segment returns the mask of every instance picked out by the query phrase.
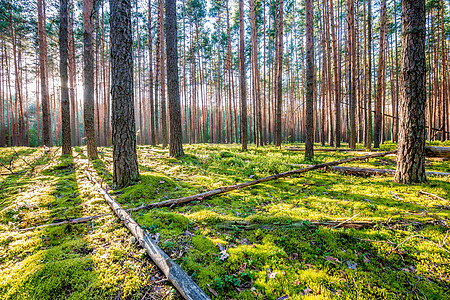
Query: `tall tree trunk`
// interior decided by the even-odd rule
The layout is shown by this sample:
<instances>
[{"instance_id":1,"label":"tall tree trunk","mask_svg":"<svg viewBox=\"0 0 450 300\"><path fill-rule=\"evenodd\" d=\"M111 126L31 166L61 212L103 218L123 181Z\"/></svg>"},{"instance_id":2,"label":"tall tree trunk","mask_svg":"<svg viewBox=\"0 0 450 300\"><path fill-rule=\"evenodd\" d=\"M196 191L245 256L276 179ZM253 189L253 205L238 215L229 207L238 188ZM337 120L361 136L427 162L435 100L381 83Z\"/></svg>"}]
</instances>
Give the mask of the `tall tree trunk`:
<instances>
[{"instance_id":1,"label":"tall tree trunk","mask_svg":"<svg viewBox=\"0 0 450 300\"><path fill-rule=\"evenodd\" d=\"M250 9L251 31L251 41L252 45L251 50L252 61L253 89L254 103L255 115L256 127L255 125L256 141L256 145L258 146L262 145L262 126L261 121L260 86L260 75L258 61L258 53L256 23L256 18L255 5L254 0L250 0Z\"/></svg>"},{"instance_id":2,"label":"tall tree trunk","mask_svg":"<svg viewBox=\"0 0 450 300\"><path fill-rule=\"evenodd\" d=\"M138 180L139 176L136 149L136 130L134 109L133 72L133 41L131 19L131 2L128 0L110 0L111 48L111 68L112 72L111 79L112 111L112 130L113 152L113 180L115 185L119 187L124 187Z\"/></svg>"},{"instance_id":3,"label":"tall tree trunk","mask_svg":"<svg viewBox=\"0 0 450 300\"><path fill-rule=\"evenodd\" d=\"M159 59L160 67L160 83L159 81L160 89L161 116L161 133L162 143L163 147L166 147L168 142L167 137L167 115L166 106L165 91L166 87L165 78L165 72L164 61L165 61L164 50L164 0L159 0L158 22L158 26L160 39L160 61Z\"/></svg>"},{"instance_id":4,"label":"tall tree trunk","mask_svg":"<svg viewBox=\"0 0 450 300\"><path fill-rule=\"evenodd\" d=\"M334 129L332 113L332 97L334 88L333 84L331 66L331 49L330 36L329 13L330 15L328 2L327 0L323 0L324 7L325 11L325 39L326 49L327 71L327 88L326 90L328 106L328 122L329 138L330 146L334 146Z\"/></svg>"},{"instance_id":5,"label":"tall tree trunk","mask_svg":"<svg viewBox=\"0 0 450 300\"><path fill-rule=\"evenodd\" d=\"M175 157L184 155L182 145L183 139L182 139L181 116L180 104L179 87L178 63L177 36L176 0L166 0L166 44L167 66L168 99L169 117L169 155Z\"/></svg>"},{"instance_id":6,"label":"tall tree trunk","mask_svg":"<svg viewBox=\"0 0 450 300\"><path fill-rule=\"evenodd\" d=\"M278 24L277 33L278 37L277 42L277 62L276 95L276 110L275 133L275 146L281 146L282 138L282 74L283 52L283 0L279 0L278 13Z\"/></svg>"},{"instance_id":7,"label":"tall tree trunk","mask_svg":"<svg viewBox=\"0 0 450 300\"><path fill-rule=\"evenodd\" d=\"M356 149L356 87L356 47L356 38L354 20L355 19L354 0L348 0L348 58L348 82L349 108L350 122L349 127L350 134L349 141L349 145L351 149Z\"/></svg>"},{"instance_id":8,"label":"tall tree trunk","mask_svg":"<svg viewBox=\"0 0 450 300\"><path fill-rule=\"evenodd\" d=\"M4 57L5 56L1 55L0 79L0 147L5 147L6 145L6 138L5 117L5 98L6 92L5 94L4 75ZM2 53L1 51L4 45L4 43L2 40L2 48L0 48L0 54ZM36 111L37 116L39 115L39 111L37 108ZM38 95L36 94L36 99L38 99ZM38 130L38 137L39 135L39 128ZM36 81L37 83L37 79L36 77ZM37 89L36 92L37 93Z\"/></svg>"},{"instance_id":9,"label":"tall tree trunk","mask_svg":"<svg viewBox=\"0 0 450 300\"><path fill-rule=\"evenodd\" d=\"M374 141L374 148L379 148L382 137L381 135L382 129L382 109L383 87L385 79L384 76L385 62L384 56L385 40L386 16L386 0L382 0L381 9L380 39L380 46L378 70L377 86L376 101L375 120Z\"/></svg>"},{"instance_id":10,"label":"tall tree trunk","mask_svg":"<svg viewBox=\"0 0 450 300\"><path fill-rule=\"evenodd\" d=\"M84 48L84 130L85 134L88 158L93 160L98 158L95 133L94 112L94 95L95 91L94 86L94 59L93 36L93 0L85 0L83 3L83 26Z\"/></svg>"},{"instance_id":11,"label":"tall tree trunk","mask_svg":"<svg viewBox=\"0 0 450 300\"><path fill-rule=\"evenodd\" d=\"M306 26L306 131L305 154L305 160L312 160L314 155L313 151L314 141L314 109L315 95L314 91L315 81L314 50L314 17L313 5L312 0L305 0Z\"/></svg>"},{"instance_id":12,"label":"tall tree trunk","mask_svg":"<svg viewBox=\"0 0 450 300\"><path fill-rule=\"evenodd\" d=\"M136 0L136 39L137 47L136 51L137 65L137 102L139 121L139 141L138 141L141 145L145 144L144 137L146 136L145 132L144 117L144 111L142 98L141 81L141 53L140 48L141 38L139 32L139 5L138 0Z\"/></svg>"},{"instance_id":13,"label":"tall tree trunk","mask_svg":"<svg viewBox=\"0 0 450 300\"><path fill-rule=\"evenodd\" d=\"M59 35L60 57L60 66L61 88L61 104L62 126L62 156L67 155L72 156L72 152L71 131L71 122L69 97L68 88L68 0L60 0L60 30Z\"/></svg>"},{"instance_id":14,"label":"tall tree trunk","mask_svg":"<svg viewBox=\"0 0 450 300\"><path fill-rule=\"evenodd\" d=\"M109 146L110 144L111 129L110 128L110 102L109 100L110 92L108 88L109 86L107 78L107 74L108 74L106 66L105 49L105 20L103 4L103 0L102 0L101 5L102 9L101 28L101 67L102 75L103 95L102 93L103 101L103 133L105 146Z\"/></svg>"},{"instance_id":15,"label":"tall tree trunk","mask_svg":"<svg viewBox=\"0 0 450 300\"><path fill-rule=\"evenodd\" d=\"M68 12L68 65L69 87L69 91L71 114L71 125L72 145L80 145L79 140L78 107L76 95L76 90L77 86L76 81L76 65L75 48L75 44L73 30L73 18L72 1L69 1Z\"/></svg>"},{"instance_id":16,"label":"tall tree trunk","mask_svg":"<svg viewBox=\"0 0 450 300\"><path fill-rule=\"evenodd\" d=\"M397 170L395 176L395 181L402 183L422 182L426 180L425 167L424 168L425 158L424 151L426 138L425 131L426 84L425 39L426 30L425 27L425 0L402 0L402 40L401 79L402 77L400 96L400 120L399 143L397 157Z\"/></svg>"},{"instance_id":17,"label":"tall tree trunk","mask_svg":"<svg viewBox=\"0 0 450 300\"><path fill-rule=\"evenodd\" d=\"M244 17L243 0L239 0L239 33L240 37L239 44L240 83L239 89L240 91L240 98L241 106L240 119L240 123L242 151L247 151L248 136L247 117L247 109L246 88L245 67L244 44ZM281 121L280 123L280 129L281 127Z\"/></svg>"},{"instance_id":18,"label":"tall tree trunk","mask_svg":"<svg viewBox=\"0 0 450 300\"><path fill-rule=\"evenodd\" d=\"M341 115L340 94L340 75L338 71L338 63L339 65L338 56L338 45L336 36L337 32L335 23L334 18L334 5L332 0L329 1L330 13L331 31L333 50L333 62L334 84L335 110L335 137L336 147L340 147L341 135L341 118L340 113Z\"/></svg>"},{"instance_id":19,"label":"tall tree trunk","mask_svg":"<svg viewBox=\"0 0 450 300\"><path fill-rule=\"evenodd\" d=\"M445 24L444 17L445 9L444 11L445 4L443 0L441 0L441 11L440 15L441 29L441 59L442 59L441 63L442 67L441 74L442 85L441 102L441 107L438 109L442 112L441 117L441 125L440 129L442 130L441 137L441 141L446 141L446 134L445 132L447 127L446 120L449 112L447 111L448 93L448 82L447 84L448 65L447 58L448 54L446 45L445 40Z\"/></svg>"},{"instance_id":20,"label":"tall tree trunk","mask_svg":"<svg viewBox=\"0 0 450 300\"><path fill-rule=\"evenodd\" d=\"M228 86L227 90L228 92L228 106L227 127L227 143L233 143L233 134L232 111L232 88L231 90L232 82L232 51L231 38L230 17L228 0L226 0L227 28L227 64Z\"/></svg>"},{"instance_id":21,"label":"tall tree trunk","mask_svg":"<svg viewBox=\"0 0 450 300\"><path fill-rule=\"evenodd\" d=\"M371 102L372 96L372 9L371 0L368 0L368 13L367 20L368 26L367 33L368 37L367 38L367 49L368 55L367 59L368 63L367 70L367 80L368 84L367 101L366 114L367 112L366 131L366 148L370 150L372 146L372 100Z\"/></svg>"},{"instance_id":22,"label":"tall tree trunk","mask_svg":"<svg viewBox=\"0 0 450 300\"><path fill-rule=\"evenodd\" d=\"M155 66L156 70L155 75L155 86L154 91L155 99L154 104L155 132L155 144L159 144L160 139L159 134L159 111L158 109L159 105L159 101L158 97L159 93L159 85L160 75L159 77L160 69L160 62L159 64L160 58L160 31L158 28L157 32L155 50Z\"/></svg>"},{"instance_id":23,"label":"tall tree trunk","mask_svg":"<svg viewBox=\"0 0 450 300\"><path fill-rule=\"evenodd\" d=\"M51 123L50 108L48 82L48 68L47 45L47 38L45 16L45 6L42 2L46 0L37 0L38 16L38 25L39 47L39 62L40 72L41 92L42 114L42 139L43 145L50 147L52 146L52 128Z\"/></svg>"},{"instance_id":24,"label":"tall tree trunk","mask_svg":"<svg viewBox=\"0 0 450 300\"><path fill-rule=\"evenodd\" d=\"M398 142L398 137L399 123L398 119L399 99L399 78L398 73L399 75L398 56L398 50L397 29L397 7L396 0L394 0L394 19L395 41L395 93L395 107L393 113L392 113L394 117L393 120L395 129L394 130L394 139L393 137L394 142Z\"/></svg>"},{"instance_id":25,"label":"tall tree trunk","mask_svg":"<svg viewBox=\"0 0 450 300\"><path fill-rule=\"evenodd\" d=\"M149 42L148 40L149 48L149 102L150 108L149 106L150 118L150 144L154 146L156 145L155 132L155 118L154 107L153 76L153 51L152 28L152 18L151 14L152 8L152 0L149 0L148 5L149 14L148 17L148 26Z\"/></svg>"},{"instance_id":26,"label":"tall tree trunk","mask_svg":"<svg viewBox=\"0 0 450 300\"><path fill-rule=\"evenodd\" d=\"M15 104L17 123L14 130L14 133L16 141L15 145L24 146L26 145L26 134L24 118L23 109L23 99L22 78L21 57L20 40L19 44L15 32L13 24L12 11L12 7L9 3L9 20L11 39L13 50L14 67L15 79Z\"/></svg>"}]
</instances>

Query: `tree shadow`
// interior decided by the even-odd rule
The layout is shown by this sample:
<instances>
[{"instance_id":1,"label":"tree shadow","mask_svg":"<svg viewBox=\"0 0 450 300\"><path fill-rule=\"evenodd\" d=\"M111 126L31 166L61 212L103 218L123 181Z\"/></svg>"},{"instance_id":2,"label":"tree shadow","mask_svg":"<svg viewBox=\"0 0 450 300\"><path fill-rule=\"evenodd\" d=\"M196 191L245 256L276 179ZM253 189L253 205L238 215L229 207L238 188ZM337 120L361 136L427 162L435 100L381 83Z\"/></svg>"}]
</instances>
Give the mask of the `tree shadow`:
<instances>
[{"instance_id":1,"label":"tree shadow","mask_svg":"<svg viewBox=\"0 0 450 300\"><path fill-rule=\"evenodd\" d=\"M91 249L87 241L82 238L87 231L84 225L62 225L58 226L52 226L16 234L14 238L18 241L22 240L21 247L3 259L16 262L16 266L8 279L0 288L4 291L5 299L48 299L58 297L68 297L82 294L92 281L97 280L94 264L91 255ZM41 179L48 182L55 181L53 191L39 190L37 195L32 195L41 201L28 212L30 214L35 211L36 216L27 218L21 222L21 226L28 226L31 221L33 226L61 221L70 218L76 218L82 216L81 199L78 187L73 158L61 158L57 164L41 172ZM30 193L39 186L29 183L28 188Z\"/></svg>"}]
</instances>

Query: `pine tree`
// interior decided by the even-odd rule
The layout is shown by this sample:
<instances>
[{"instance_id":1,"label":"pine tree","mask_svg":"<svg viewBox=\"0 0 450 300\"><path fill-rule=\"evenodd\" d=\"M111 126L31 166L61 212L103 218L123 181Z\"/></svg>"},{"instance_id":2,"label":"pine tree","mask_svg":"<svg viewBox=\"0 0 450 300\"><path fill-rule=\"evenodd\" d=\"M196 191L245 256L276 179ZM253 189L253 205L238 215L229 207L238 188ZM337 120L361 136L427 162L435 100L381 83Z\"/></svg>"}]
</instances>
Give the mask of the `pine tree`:
<instances>
[{"instance_id":1,"label":"pine tree","mask_svg":"<svg viewBox=\"0 0 450 300\"><path fill-rule=\"evenodd\" d=\"M314 43L314 27L313 29L314 21L313 19L314 13L312 0L305 0L306 26L306 131L305 154L305 159L309 160L313 159L314 153L313 154L314 138L314 109L315 95L314 88L315 84Z\"/></svg>"},{"instance_id":2,"label":"pine tree","mask_svg":"<svg viewBox=\"0 0 450 300\"><path fill-rule=\"evenodd\" d=\"M176 0L166 0L166 44L167 66L168 103L169 115L169 155L175 157L184 155L182 144L183 140L182 136L181 121L181 113L180 104L179 85L178 64L177 35Z\"/></svg>"},{"instance_id":3,"label":"pine tree","mask_svg":"<svg viewBox=\"0 0 450 300\"><path fill-rule=\"evenodd\" d=\"M93 0L83 0L83 19L84 61L84 129L85 133L88 158L92 160L97 159L98 157L95 133L94 106L94 96L95 91L94 84L95 84L94 77L94 58L93 35Z\"/></svg>"},{"instance_id":4,"label":"pine tree","mask_svg":"<svg viewBox=\"0 0 450 300\"><path fill-rule=\"evenodd\" d=\"M240 84L240 94L241 110L240 123L241 137L242 151L247 151L248 136L247 117L247 110L246 87L245 62L244 49L244 9L243 0L239 0L239 33L240 37L239 42L239 68L240 78L239 76Z\"/></svg>"},{"instance_id":5,"label":"pine tree","mask_svg":"<svg viewBox=\"0 0 450 300\"><path fill-rule=\"evenodd\" d=\"M59 36L60 56L60 66L61 88L61 100L62 130L62 155L68 155L72 156L72 152L71 131L71 122L69 97L68 86L68 0L60 0L60 32Z\"/></svg>"},{"instance_id":6,"label":"pine tree","mask_svg":"<svg viewBox=\"0 0 450 300\"><path fill-rule=\"evenodd\" d=\"M111 15L110 19L111 29L111 65L112 125L113 157L113 180L115 185L119 187L124 187L138 180L139 176L136 149L136 129L134 107L133 76L133 43L131 19L131 2L128 0L110 0L110 9Z\"/></svg>"},{"instance_id":7,"label":"pine tree","mask_svg":"<svg viewBox=\"0 0 450 300\"><path fill-rule=\"evenodd\" d=\"M399 115L400 119L399 130L399 143L397 157L397 170L395 176L396 181L402 183L410 183L426 181L424 152L426 135L425 113L426 101L426 87L425 36L426 32L425 25L425 0L402 0L402 21L401 25L402 31L401 74L402 81L400 87L400 107Z\"/></svg>"}]
</instances>

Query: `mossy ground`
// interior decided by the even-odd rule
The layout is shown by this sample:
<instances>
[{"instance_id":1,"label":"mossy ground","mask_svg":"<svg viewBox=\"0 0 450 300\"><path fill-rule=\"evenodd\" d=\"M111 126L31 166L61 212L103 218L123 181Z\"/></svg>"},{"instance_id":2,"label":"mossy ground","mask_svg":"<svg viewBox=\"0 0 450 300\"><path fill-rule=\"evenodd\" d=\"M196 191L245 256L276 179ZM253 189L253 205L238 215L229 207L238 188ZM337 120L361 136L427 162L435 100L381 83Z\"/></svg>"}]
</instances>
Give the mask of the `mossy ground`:
<instances>
[{"instance_id":1,"label":"mossy ground","mask_svg":"<svg viewBox=\"0 0 450 300\"><path fill-rule=\"evenodd\" d=\"M153 299L161 299L166 296L176 295L174 288L167 284L151 284L163 280L163 276L145 256L143 251L130 241L130 233L111 215L86 224L45 227L30 231L17 231L19 229L62 220L110 212L109 208L102 196L95 191L83 173L88 164L83 154L74 152L75 160L67 158L59 158L60 152L55 147L52 153L44 153L43 149L31 149L17 148L16 151L28 162L32 162L34 169L16 156L11 162L15 175L1 175L0 183L0 299L117 299L121 298L140 299L146 294L152 295ZM14 153L11 149L0 149L0 161L9 163ZM4 173L10 172L2 169Z\"/></svg>"},{"instance_id":2,"label":"mossy ground","mask_svg":"<svg viewBox=\"0 0 450 300\"><path fill-rule=\"evenodd\" d=\"M450 299L450 255L448 222L450 217L449 204L419 193L422 190L450 200L450 177L429 177L427 183L416 185L394 184L393 178L383 176L357 177L319 170L296 176L268 182L208 199L200 199L187 205L136 212L132 215L150 234L159 235L159 245L211 296L220 299L276 299L287 294L292 299L327 299L332 298L355 299ZM6 299L23 298L42 299L55 297L77 299L108 298L119 294L131 298L139 298L160 288L164 294L176 297L169 286L154 285L158 272L139 248L130 242L130 234L111 216L86 224L56 227L20 233L12 229L32 226L60 219L107 213L109 208L82 173L83 168L95 170L100 181L112 186L112 149L101 148L100 160L88 165L83 154L78 154L74 161L48 158L41 150L18 148L31 161L42 156L35 170L0 178L0 251L0 294ZM216 188L295 169L291 164L305 164L303 153L286 151L275 147L249 147L249 152L240 152L240 145L185 145L186 157L170 159L163 148L138 146L141 179L138 184L112 193L125 208L195 194ZM306 220L345 220L355 215L357 221L403 221L400 225L388 228L380 224L370 229L336 229L310 226ZM346 165L377 168L395 168L395 156L354 163ZM313 163L332 161L361 154L350 152L316 152ZM450 161L427 160L427 170L450 172ZM231 225L229 221L246 221L261 225L251 230ZM8 159L11 152L6 148L0 155L1 159ZM393 149L397 145L385 143L384 150ZM221 260L221 248L226 251L228 257ZM28 165L17 165L16 168L29 169ZM395 251L390 251L403 242Z\"/></svg>"}]
</instances>

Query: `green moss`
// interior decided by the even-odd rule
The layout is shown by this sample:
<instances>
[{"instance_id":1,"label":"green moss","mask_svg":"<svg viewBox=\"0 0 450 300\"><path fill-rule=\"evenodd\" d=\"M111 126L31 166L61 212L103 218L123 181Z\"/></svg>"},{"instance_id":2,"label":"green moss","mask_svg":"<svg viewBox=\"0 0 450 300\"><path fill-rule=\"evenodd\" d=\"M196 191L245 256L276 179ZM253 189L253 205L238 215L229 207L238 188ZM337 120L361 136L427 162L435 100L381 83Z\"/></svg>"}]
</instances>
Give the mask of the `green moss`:
<instances>
[{"instance_id":1,"label":"green moss","mask_svg":"<svg viewBox=\"0 0 450 300\"><path fill-rule=\"evenodd\" d=\"M447 299L450 272L448 267L449 253L438 247L447 235L450 212L441 206L449 204L418 192L424 191L449 199L450 187L448 178L430 177L426 184L408 185L396 184L391 176L356 177L318 170L269 182L206 199L199 199L186 205L135 212L131 215L146 231L159 239L159 244L211 297L216 291L219 299L276 299L286 294L292 299L355 299L358 291L358 299L410 299L414 298ZM7 299L50 299L57 288L63 296L72 299L98 299L113 298L121 291L124 297L141 298L150 285L152 273L156 267L149 263L142 266L139 260L149 262L149 258L133 243L127 230L111 216L83 225L51 227L26 233L12 232L13 227L24 227L65 218L109 212L109 208L84 177L79 166L88 164L81 154L82 148L76 150L81 155L72 163L70 159L54 160L50 166L43 164L32 174L11 175L0 179L0 263L0 292ZM181 197L298 168L292 164L305 164L303 153L271 147L249 147L249 151L241 152L240 145L184 145L186 157L170 159L161 147L138 146L141 177L140 182L127 188L110 192L125 208ZM346 229L314 228L306 220L346 220L356 215L356 219L381 223L370 229ZM93 163L99 179L112 186L112 148L100 148L100 160ZM395 157L389 157L348 164L352 166L395 169ZM350 152L315 152L314 164L363 154ZM427 170L449 171L449 162L427 161ZM241 221L257 225L246 229L229 225ZM39 158L44 153L37 151L28 153L26 159ZM389 228L380 224L389 219L400 223ZM381 148L388 150L396 148L396 144L384 143ZM14 158L18 168L29 169ZM4 151L5 160L13 152ZM405 242L391 253L394 245Z\"/></svg>"}]
</instances>

